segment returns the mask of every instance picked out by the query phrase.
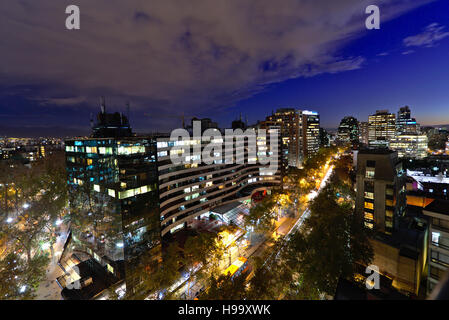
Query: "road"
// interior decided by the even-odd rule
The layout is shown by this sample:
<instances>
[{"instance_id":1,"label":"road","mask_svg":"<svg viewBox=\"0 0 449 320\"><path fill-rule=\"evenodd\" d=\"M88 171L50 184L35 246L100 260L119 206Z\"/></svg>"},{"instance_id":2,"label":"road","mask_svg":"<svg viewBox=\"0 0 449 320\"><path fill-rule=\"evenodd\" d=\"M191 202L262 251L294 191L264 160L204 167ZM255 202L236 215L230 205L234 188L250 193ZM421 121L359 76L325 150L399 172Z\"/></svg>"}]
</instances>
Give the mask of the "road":
<instances>
[{"instance_id":1,"label":"road","mask_svg":"<svg viewBox=\"0 0 449 320\"><path fill-rule=\"evenodd\" d=\"M277 229L277 233L283 235L287 240L300 229L304 222L310 216L310 209L306 208L301 216L296 219L285 217L281 218ZM271 235L269 235L261 240L247 248L243 254L247 258L254 256L260 256L268 249L270 245L268 241ZM308 197L309 201L315 198L318 194L326 185L333 171L334 166L332 165L327 169L326 173L320 183L318 190L315 190L309 193ZM187 276L186 276L178 281L176 286L172 286L171 288L179 288L175 290L181 295L187 291ZM272 253L276 255L273 259L276 259L282 249L282 246L277 253ZM196 283L192 282L188 285L192 288L195 287ZM267 261L272 261L271 254Z\"/></svg>"}]
</instances>

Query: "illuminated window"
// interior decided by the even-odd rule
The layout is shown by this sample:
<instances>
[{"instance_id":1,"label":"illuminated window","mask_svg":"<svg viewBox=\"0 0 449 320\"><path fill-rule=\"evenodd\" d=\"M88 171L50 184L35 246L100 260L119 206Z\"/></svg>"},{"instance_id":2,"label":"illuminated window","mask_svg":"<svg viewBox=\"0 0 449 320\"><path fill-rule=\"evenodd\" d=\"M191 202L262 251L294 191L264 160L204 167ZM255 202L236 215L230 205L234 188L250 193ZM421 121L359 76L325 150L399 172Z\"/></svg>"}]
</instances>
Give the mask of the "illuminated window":
<instances>
[{"instance_id":1,"label":"illuminated window","mask_svg":"<svg viewBox=\"0 0 449 320\"><path fill-rule=\"evenodd\" d=\"M92 159L87 159L87 165L92 165L93 161Z\"/></svg>"},{"instance_id":2,"label":"illuminated window","mask_svg":"<svg viewBox=\"0 0 449 320\"><path fill-rule=\"evenodd\" d=\"M365 227L370 228L368 229L373 229L373 223L368 222L364 222Z\"/></svg>"},{"instance_id":3,"label":"illuminated window","mask_svg":"<svg viewBox=\"0 0 449 320\"><path fill-rule=\"evenodd\" d=\"M370 209L374 210L372 209L374 209L373 203L367 202L364 203L365 208Z\"/></svg>"},{"instance_id":4,"label":"illuminated window","mask_svg":"<svg viewBox=\"0 0 449 320\"><path fill-rule=\"evenodd\" d=\"M434 232L432 232L432 241L433 243L437 243L437 244L439 243L440 233Z\"/></svg>"},{"instance_id":5,"label":"illuminated window","mask_svg":"<svg viewBox=\"0 0 449 320\"><path fill-rule=\"evenodd\" d=\"M112 197L116 197L115 190L111 189L108 189L108 195Z\"/></svg>"},{"instance_id":6,"label":"illuminated window","mask_svg":"<svg viewBox=\"0 0 449 320\"><path fill-rule=\"evenodd\" d=\"M373 220L374 219L373 214L368 212L364 212L364 215L365 219L369 220Z\"/></svg>"},{"instance_id":7,"label":"illuminated window","mask_svg":"<svg viewBox=\"0 0 449 320\"><path fill-rule=\"evenodd\" d=\"M365 198L370 199L374 199L374 193L372 192L365 192L364 194Z\"/></svg>"},{"instance_id":8,"label":"illuminated window","mask_svg":"<svg viewBox=\"0 0 449 320\"><path fill-rule=\"evenodd\" d=\"M386 210L386 216L389 217L393 217L393 211L391 210Z\"/></svg>"},{"instance_id":9,"label":"illuminated window","mask_svg":"<svg viewBox=\"0 0 449 320\"><path fill-rule=\"evenodd\" d=\"M375 169L373 168L366 168L366 178L374 178L375 176Z\"/></svg>"},{"instance_id":10,"label":"illuminated window","mask_svg":"<svg viewBox=\"0 0 449 320\"><path fill-rule=\"evenodd\" d=\"M386 205L389 206L394 206L394 204L393 200L387 199L386 200Z\"/></svg>"}]
</instances>

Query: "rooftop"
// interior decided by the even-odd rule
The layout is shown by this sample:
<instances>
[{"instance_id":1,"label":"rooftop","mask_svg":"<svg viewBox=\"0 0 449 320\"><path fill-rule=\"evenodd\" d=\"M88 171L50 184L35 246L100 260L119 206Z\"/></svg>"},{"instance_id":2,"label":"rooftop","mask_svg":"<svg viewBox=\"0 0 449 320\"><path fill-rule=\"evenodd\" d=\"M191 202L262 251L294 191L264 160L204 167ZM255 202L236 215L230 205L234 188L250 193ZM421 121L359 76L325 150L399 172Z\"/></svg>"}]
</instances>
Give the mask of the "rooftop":
<instances>
[{"instance_id":1,"label":"rooftop","mask_svg":"<svg viewBox=\"0 0 449 320\"><path fill-rule=\"evenodd\" d=\"M432 203L425 207L425 210L428 211L442 214L449 215L449 200L445 200L437 199L432 202Z\"/></svg>"}]
</instances>

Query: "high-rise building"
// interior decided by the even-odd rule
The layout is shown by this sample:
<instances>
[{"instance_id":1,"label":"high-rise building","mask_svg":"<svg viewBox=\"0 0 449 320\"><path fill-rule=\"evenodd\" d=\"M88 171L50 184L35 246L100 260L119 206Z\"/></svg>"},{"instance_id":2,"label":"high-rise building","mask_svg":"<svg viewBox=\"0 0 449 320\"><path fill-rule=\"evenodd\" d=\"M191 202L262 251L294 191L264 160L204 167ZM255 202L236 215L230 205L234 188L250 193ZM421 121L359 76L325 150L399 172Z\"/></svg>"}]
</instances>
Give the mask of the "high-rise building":
<instances>
[{"instance_id":1,"label":"high-rise building","mask_svg":"<svg viewBox=\"0 0 449 320\"><path fill-rule=\"evenodd\" d=\"M369 123L367 122L359 122L359 142L363 144L368 145L369 141Z\"/></svg>"},{"instance_id":2,"label":"high-rise building","mask_svg":"<svg viewBox=\"0 0 449 320\"><path fill-rule=\"evenodd\" d=\"M435 287L443 278L449 268L449 201L437 199L424 208L423 213L429 217L428 255L428 275L427 280L428 284L427 289L429 295Z\"/></svg>"},{"instance_id":3,"label":"high-rise building","mask_svg":"<svg viewBox=\"0 0 449 320\"><path fill-rule=\"evenodd\" d=\"M395 113L389 113L388 110L377 110L375 115L370 115L368 120L369 126L369 145L372 147L388 147L391 139L395 137L396 133L396 128Z\"/></svg>"},{"instance_id":4,"label":"high-rise building","mask_svg":"<svg viewBox=\"0 0 449 320\"><path fill-rule=\"evenodd\" d=\"M301 163L301 156L300 141L301 137L300 124L300 114L293 108L280 108L274 113L266 118L266 121L270 122L271 127L275 124L279 125L281 129L281 135L282 145L284 146L283 150L287 153L288 162L288 166L299 167Z\"/></svg>"},{"instance_id":5,"label":"high-rise building","mask_svg":"<svg viewBox=\"0 0 449 320\"><path fill-rule=\"evenodd\" d=\"M326 129L322 128L320 128L320 146L323 147L329 147L330 145L330 139L329 134Z\"/></svg>"},{"instance_id":6,"label":"high-rise building","mask_svg":"<svg viewBox=\"0 0 449 320\"><path fill-rule=\"evenodd\" d=\"M391 139L390 144L390 148L398 152L399 158L410 158L421 159L426 157L427 155L428 140L427 135L423 135L416 133L409 133L407 134L403 133Z\"/></svg>"},{"instance_id":7,"label":"high-rise building","mask_svg":"<svg viewBox=\"0 0 449 320\"><path fill-rule=\"evenodd\" d=\"M227 163L226 150L216 153L214 162L210 164L198 161L197 156L190 153L183 153L182 157L186 164L174 164L170 158L170 152L177 152L178 142L167 138L158 138L157 144L158 156L158 179L160 198L160 209L161 233L163 237L186 227L200 217L206 215L215 207L237 201L243 201L251 198L251 194L257 190L279 186L282 180L278 163L273 163L276 168L272 171L266 169L267 165L263 165L258 162L252 164L248 163L252 157L247 147L243 148L243 155L244 163ZM271 147L273 142L279 145L279 141L270 141L269 131L265 138L261 136L257 137L258 157L262 153L268 154L272 151ZM190 140L191 150L199 144L202 152L209 142L194 139ZM238 151L235 140L230 150L235 158ZM268 131L277 129L272 127Z\"/></svg>"},{"instance_id":8,"label":"high-rise building","mask_svg":"<svg viewBox=\"0 0 449 320\"><path fill-rule=\"evenodd\" d=\"M403 215L405 208L406 201L405 178L405 173L402 168L402 164L398 157L397 152L386 149L359 150L357 157L357 167L356 184L357 188L356 207L356 212L364 217L365 226L371 229L388 234L392 233L397 222L397 218Z\"/></svg>"},{"instance_id":9,"label":"high-rise building","mask_svg":"<svg viewBox=\"0 0 449 320\"><path fill-rule=\"evenodd\" d=\"M66 274L57 280L63 288L62 294L65 299L96 299L109 287L119 285L121 290L134 294L139 287L142 268L152 268L160 261L162 242L165 236L181 230L216 207L230 203L250 200L254 193L281 185L281 170L278 162L280 149L273 148L280 145L279 127L268 128L267 135L256 135L257 148L253 154L248 139L244 139L243 147L234 138L231 147L232 156L227 155L229 142L214 138L213 143L224 144L224 152L214 150L214 162L209 164L201 160L201 155L210 142L195 136L188 140L173 141L168 135L134 136L124 115L106 114L103 107L91 138L65 140L71 217L71 237L60 260ZM270 165L259 163L258 158L265 155L270 158ZM181 155L182 163L176 163L172 161L171 154ZM208 119L202 122L210 129L216 125ZM80 281L82 287L73 289L73 281ZM276 131L275 142L270 133ZM235 159L243 156L243 163ZM199 154L193 151L199 145Z\"/></svg>"},{"instance_id":10,"label":"high-rise building","mask_svg":"<svg viewBox=\"0 0 449 320\"><path fill-rule=\"evenodd\" d=\"M318 112L314 111L303 110L299 112L300 141L301 159L301 163L306 159L311 157L317 153L319 149L320 145L320 118Z\"/></svg>"},{"instance_id":11,"label":"high-rise building","mask_svg":"<svg viewBox=\"0 0 449 320\"><path fill-rule=\"evenodd\" d=\"M89 255L86 277L92 277L87 288L72 289L68 286L62 293L66 299L92 299L113 282L124 281L125 290L132 293L139 281L142 256L156 265L161 257L161 243L160 232L157 152L156 138L147 137L133 137L127 119L123 115L107 114L103 107L91 138L77 139L69 139L65 141L71 216L71 244L66 249L64 256L79 252ZM66 285L70 284L69 280L63 279Z\"/></svg>"},{"instance_id":12,"label":"high-rise building","mask_svg":"<svg viewBox=\"0 0 449 320\"><path fill-rule=\"evenodd\" d=\"M400 108L397 119L396 120L396 131L398 135L403 134L416 134L420 133L420 127L419 123L416 122L415 118L412 118L410 108L407 106Z\"/></svg>"},{"instance_id":13,"label":"high-rise building","mask_svg":"<svg viewBox=\"0 0 449 320\"><path fill-rule=\"evenodd\" d=\"M338 128L338 131L337 136L339 141L345 143L357 143L359 140L359 128L357 119L351 116L347 116L342 119Z\"/></svg>"}]
</instances>

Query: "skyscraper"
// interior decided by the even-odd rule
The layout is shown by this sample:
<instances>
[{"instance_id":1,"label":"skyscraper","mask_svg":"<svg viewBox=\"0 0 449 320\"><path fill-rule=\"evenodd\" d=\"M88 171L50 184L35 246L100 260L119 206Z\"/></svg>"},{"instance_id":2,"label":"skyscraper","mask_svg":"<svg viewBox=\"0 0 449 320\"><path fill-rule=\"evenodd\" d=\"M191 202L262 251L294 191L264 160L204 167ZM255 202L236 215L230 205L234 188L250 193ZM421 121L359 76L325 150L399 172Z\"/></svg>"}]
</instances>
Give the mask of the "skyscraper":
<instances>
[{"instance_id":1,"label":"skyscraper","mask_svg":"<svg viewBox=\"0 0 449 320\"><path fill-rule=\"evenodd\" d=\"M396 128L395 113L389 113L388 110L377 110L375 115L370 115L368 120L369 126L369 146L374 147L388 147L391 139L395 137L396 133Z\"/></svg>"},{"instance_id":2,"label":"skyscraper","mask_svg":"<svg viewBox=\"0 0 449 320\"><path fill-rule=\"evenodd\" d=\"M337 136L339 141L342 142L346 143L350 142L353 143L357 143L359 140L359 128L357 119L351 116L345 116L341 121L338 130Z\"/></svg>"},{"instance_id":3,"label":"skyscraper","mask_svg":"<svg viewBox=\"0 0 449 320\"><path fill-rule=\"evenodd\" d=\"M118 114L107 114L103 107L91 138L77 139L69 139L65 141L71 217L71 226L72 236L70 246L66 247L65 257L78 251L90 255L87 274L91 273L96 276L91 276L93 284L85 290L64 289L62 293L66 299L91 299L112 282L103 280L113 277L125 283L126 291L133 293L139 281L142 256L156 264L161 257L158 180L156 149L156 139L149 137L134 137L125 116Z\"/></svg>"},{"instance_id":4,"label":"skyscraper","mask_svg":"<svg viewBox=\"0 0 449 320\"><path fill-rule=\"evenodd\" d=\"M369 141L369 123L367 122L359 122L359 142L363 144L368 145Z\"/></svg>"},{"instance_id":5,"label":"skyscraper","mask_svg":"<svg viewBox=\"0 0 449 320\"><path fill-rule=\"evenodd\" d=\"M288 166L298 167L301 163L301 159L300 140L301 136L300 127L300 115L296 109L292 108L280 108L274 113L266 118L266 121L269 121L271 126L275 124L279 125L280 129L282 144L284 146L283 150L287 153L286 155L288 159Z\"/></svg>"},{"instance_id":6,"label":"skyscraper","mask_svg":"<svg viewBox=\"0 0 449 320\"><path fill-rule=\"evenodd\" d=\"M418 134L420 131L420 127L419 123L416 122L415 118L412 118L410 108L407 106L400 108L396 122L396 130L398 135L403 134Z\"/></svg>"},{"instance_id":7,"label":"skyscraper","mask_svg":"<svg viewBox=\"0 0 449 320\"><path fill-rule=\"evenodd\" d=\"M299 111L299 115L300 139L301 162L308 158L312 157L314 155L318 152L320 145L320 118L318 112L314 111L302 110L304 111Z\"/></svg>"}]
</instances>

